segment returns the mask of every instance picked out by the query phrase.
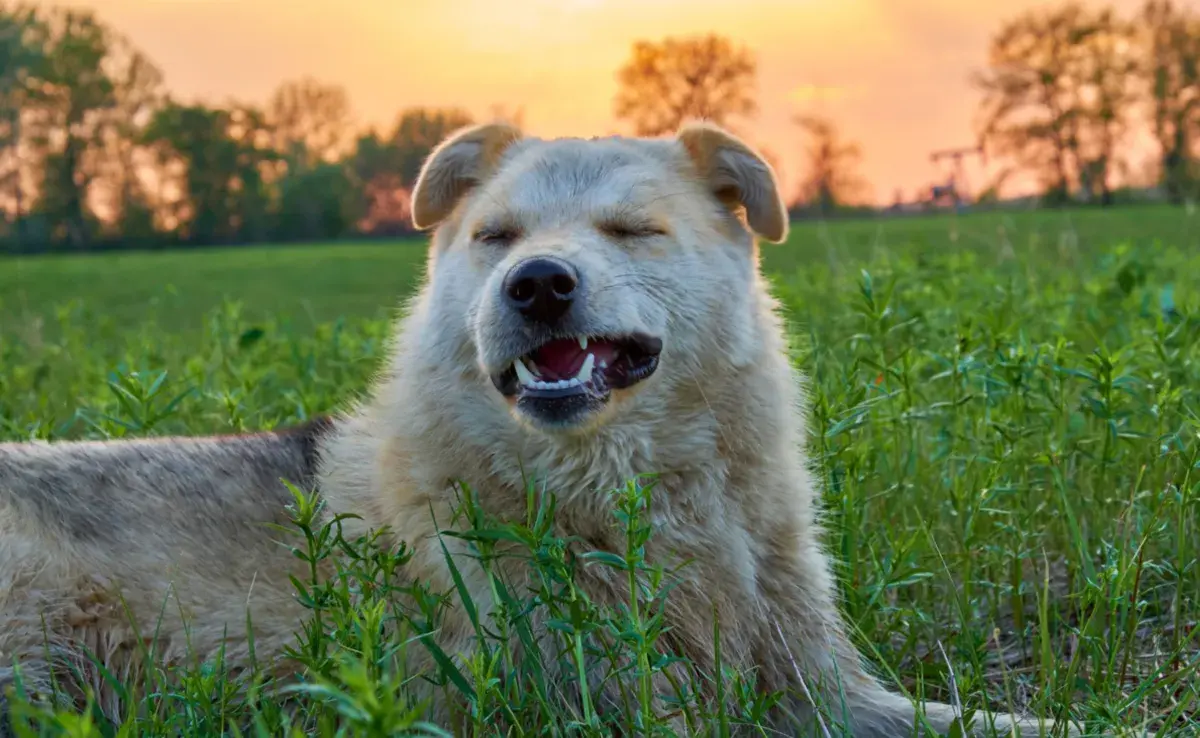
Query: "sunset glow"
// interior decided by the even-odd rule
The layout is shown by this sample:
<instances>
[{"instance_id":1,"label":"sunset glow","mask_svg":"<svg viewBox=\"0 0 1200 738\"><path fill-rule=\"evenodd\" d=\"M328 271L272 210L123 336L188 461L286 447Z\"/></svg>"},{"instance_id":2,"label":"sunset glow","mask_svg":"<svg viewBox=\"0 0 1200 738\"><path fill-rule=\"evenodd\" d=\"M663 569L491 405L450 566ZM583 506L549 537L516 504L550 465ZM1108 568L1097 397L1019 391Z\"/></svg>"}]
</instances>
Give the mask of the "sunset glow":
<instances>
[{"instance_id":1,"label":"sunset glow","mask_svg":"<svg viewBox=\"0 0 1200 738\"><path fill-rule=\"evenodd\" d=\"M797 113L820 111L834 117L844 134L863 145L863 169L878 201L889 201L897 187L908 196L946 174L928 161L931 149L973 144L972 119L978 97L967 81L970 73L984 64L988 38L1005 18L1040 3L1030 0L705 0L359 0L341 5L321 0L90 0L89 4L159 64L173 93L184 99L264 101L279 82L308 75L346 87L361 125L389 125L400 108L413 105L458 105L483 118L494 105L523 110L527 129L537 135L587 135L627 131L612 115L615 74L634 40L715 30L754 50L758 61L758 116L738 123L739 130L777 157L789 188L794 181L802 142L792 120ZM973 185L983 183L984 172L969 170ZM1141 2L1121 0L1114 6L1127 11Z\"/></svg>"}]
</instances>

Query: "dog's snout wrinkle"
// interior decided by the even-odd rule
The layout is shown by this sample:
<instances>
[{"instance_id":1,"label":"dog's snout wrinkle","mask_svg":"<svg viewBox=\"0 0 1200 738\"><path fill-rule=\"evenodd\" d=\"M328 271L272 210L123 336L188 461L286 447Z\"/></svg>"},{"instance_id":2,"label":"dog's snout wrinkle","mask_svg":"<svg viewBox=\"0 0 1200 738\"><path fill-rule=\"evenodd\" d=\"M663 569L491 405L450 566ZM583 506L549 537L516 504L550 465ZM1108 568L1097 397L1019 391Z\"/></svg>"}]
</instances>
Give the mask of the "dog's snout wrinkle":
<instances>
[{"instance_id":1,"label":"dog's snout wrinkle","mask_svg":"<svg viewBox=\"0 0 1200 738\"><path fill-rule=\"evenodd\" d=\"M579 282L579 273L570 263L558 258L542 256L526 259L513 266L505 277L503 289L506 302L528 320L544 324L553 324L560 320L573 304Z\"/></svg>"}]
</instances>

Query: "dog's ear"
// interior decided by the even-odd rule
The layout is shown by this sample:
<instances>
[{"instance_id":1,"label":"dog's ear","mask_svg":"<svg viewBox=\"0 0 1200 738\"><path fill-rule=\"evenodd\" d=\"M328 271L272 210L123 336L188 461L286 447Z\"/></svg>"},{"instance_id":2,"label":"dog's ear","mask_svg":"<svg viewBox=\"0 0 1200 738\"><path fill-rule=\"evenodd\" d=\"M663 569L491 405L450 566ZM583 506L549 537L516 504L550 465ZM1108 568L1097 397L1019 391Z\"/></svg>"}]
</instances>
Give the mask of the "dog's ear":
<instances>
[{"instance_id":1,"label":"dog's ear","mask_svg":"<svg viewBox=\"0 0 1200 738\"><path fill-rule=\"evenodd\" d=\"M788 231L788 218L786 206L781 198L773 169L764 158L735 136L713 123L697 121L685 123L675 135L714 194L731 208L744 208L747 224L754 233L773 243L780 243L786 239Z\"/></svg>"},{"instance_id":2,"label":"dog's ear","mask_svg":"<svg viewBox=\"0 0 1200 738\"><path fill-rule=\"evenodd\" d=\"M513 143L523 137L523 132L508 123L497 122L468 126L455 131L434 148L424 163L413 189L411 204L411 218L414 227L421 230L437 225L452 212L458 202L466 193L493 173L504 151Z\"/></svg>"}]
</instances>

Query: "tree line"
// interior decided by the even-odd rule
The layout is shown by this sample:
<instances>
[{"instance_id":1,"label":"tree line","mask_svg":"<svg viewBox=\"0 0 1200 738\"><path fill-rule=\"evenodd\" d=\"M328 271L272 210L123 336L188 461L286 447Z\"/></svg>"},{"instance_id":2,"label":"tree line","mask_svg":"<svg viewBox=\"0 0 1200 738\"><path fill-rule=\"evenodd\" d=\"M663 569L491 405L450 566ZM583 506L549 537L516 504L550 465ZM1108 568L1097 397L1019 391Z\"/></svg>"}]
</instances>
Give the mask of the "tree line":
<instances>
[{"instance_id":1,"label":"tree line","mask_svg":"<svg viewBox=\"0 0 1200 738\"><path fill-rule=\"evenodd\" d=\"M0 251L72 250L393 236L408 232L408 194L425 157L441 137L474 119L464 109L416 107L399 111L391 127L355 130L349 98L343 88L308 77L286 81L264 102L184 103L171 95L156 64L117 31L88 9L0 5ZM1136 164L1123 154L1132 130L1147 126L1159 148L1151 177L1173 203L1200 195L1200 17L1168 0L1149 0L1131 17L1074 2L1017 15L992 37L985 66L971 78L982 95L978 124L979 141L1012 172L1036 174L1046 202L1114 202L1114 184ZM668 133L687 117L706 117L737 129L758 111L753 92L757 67L754 53L717 34L634 42L629 58L616 72L619 87L612 113L640 136ZM795 121L804 139L804 174L794 198L796 214L828 214L861 201L866 184L856 172L863 154L856 142L844 140L829 118L799 115ZM491 111L493 117L520 118L520 112Z\"/></svg>"}]
</instances>

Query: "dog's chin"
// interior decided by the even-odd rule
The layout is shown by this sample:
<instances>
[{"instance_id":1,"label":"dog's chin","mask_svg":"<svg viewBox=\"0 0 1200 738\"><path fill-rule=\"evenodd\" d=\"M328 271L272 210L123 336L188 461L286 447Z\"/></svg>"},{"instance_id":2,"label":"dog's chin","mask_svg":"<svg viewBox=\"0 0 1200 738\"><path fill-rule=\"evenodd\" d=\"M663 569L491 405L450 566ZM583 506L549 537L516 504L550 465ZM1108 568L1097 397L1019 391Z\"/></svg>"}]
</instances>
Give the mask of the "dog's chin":
<instances>
[{"instance_id":1,"label":"dog's chin","mask_svg":"<svg viewBox=\"0 0 1200 738\"><path fill-rule=\"evenodd\" d=\"M612 403L614 394L631 390L651 377L658 368L662 345L662 339L640 333L616 336L576 336L549 340L534 346L511 362L507 367L491 375L492 384L510 403L517 416L540 430L567 432L585 429L592 426Z\"/></svg>"}]
</instances>

